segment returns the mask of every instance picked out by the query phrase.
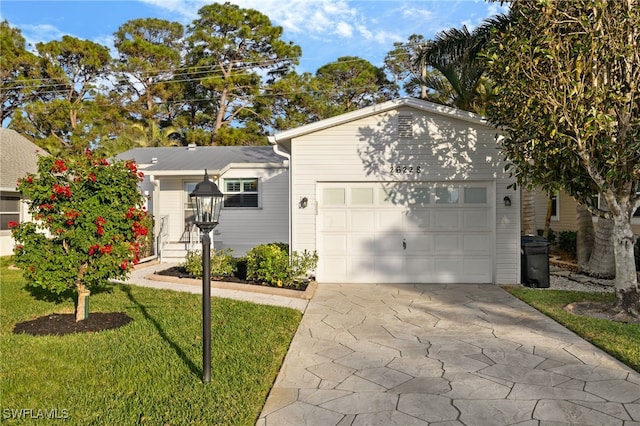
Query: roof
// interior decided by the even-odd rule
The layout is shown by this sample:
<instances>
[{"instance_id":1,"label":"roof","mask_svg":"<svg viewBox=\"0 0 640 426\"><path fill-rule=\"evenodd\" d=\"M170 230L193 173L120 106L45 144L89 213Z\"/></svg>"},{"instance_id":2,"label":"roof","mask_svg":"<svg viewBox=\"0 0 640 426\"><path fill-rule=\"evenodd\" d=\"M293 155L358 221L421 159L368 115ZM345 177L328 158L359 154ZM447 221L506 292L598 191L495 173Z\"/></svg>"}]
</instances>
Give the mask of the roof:
<instances>
[{"instance_id":1,"label":"roof","mask_svg":"<svg viewBox=\"0 0 640 426\"><path fill-rule=\"evenodd\" d=\"M37 173L37 168L38 158L42 155L49 155L47 152L36 145L28 139L12 129L0 128L0 187L2 190L15 191L18 179L22 178L29 173Z\"/></svg>"},{"instance_id":2,"label":"roof","mask_svg":"<svg viewBox=\"0 0 640 426\"><path fill-rule=\"evenodd\" d=\"M145 174L156 175L179 175L200 174L206 169L212 174L220 174L233 165L256 166L284 167L285 158L275 153L272 146L192 146L185 147L161 147L135 148L120 154L115 158L123 160L135 160L139 167L144 170Z\"/></svg>"},{"instance_id":3,"label":"roof","mask_svg":"<svg viewBox=\"0 0 640 426\"><path fill-rule=\"evenodd\" d=\"M490 123L485 119L477 114L415 98L410 98L406 97L392 100L336 116L289 130L281 132L269 137L269 142L283 147L285 151L290 152L291 146L291 140L298 137L343 124L402 107L410 107L438 115L469 122L477 125L490 126Z\"/></svg>"}]
</instances>

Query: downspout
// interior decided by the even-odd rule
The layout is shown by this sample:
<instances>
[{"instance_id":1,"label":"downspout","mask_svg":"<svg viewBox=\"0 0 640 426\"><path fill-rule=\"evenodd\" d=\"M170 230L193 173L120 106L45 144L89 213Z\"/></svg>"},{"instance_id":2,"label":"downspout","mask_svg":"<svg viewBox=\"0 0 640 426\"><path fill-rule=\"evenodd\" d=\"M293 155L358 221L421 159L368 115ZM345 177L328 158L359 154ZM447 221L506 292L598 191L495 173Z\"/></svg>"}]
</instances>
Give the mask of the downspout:
<instances>
[{"instance_id":1,"label":"downspout","mask_svg":"<svg viewBox=\"0 0 640 426\"><path fill-rule=\"evenodd\" d=\"M152 185L152 197L154 221L154 233L156 237L155 242L157 251L156 256L160 264L163 262L162 252L164 243L162 240L162 228L157 219L159 218L162 220L159 214L159 198L160 182L156 179L154 175L150 175L149 178L150 182Z\"/></svg>"},{"instance_id":2,"label":"downspout","mask_svg":"<svg viewBox=\"0 0 640 426\"><path fill-rule=\"evenodd\" d=\"M292 209L292 194L293 174L291 170L291 157L289 153L282 151L277 143L275 136L268 136L267 138L270 144L271 143L273 147L273 151L278 155L284 157L287 161L287 166L289 175L288 194L288 222L289 228L288 233L289 255L291 256L293 249L293 232Z\"/></svg>"}]
</instances>

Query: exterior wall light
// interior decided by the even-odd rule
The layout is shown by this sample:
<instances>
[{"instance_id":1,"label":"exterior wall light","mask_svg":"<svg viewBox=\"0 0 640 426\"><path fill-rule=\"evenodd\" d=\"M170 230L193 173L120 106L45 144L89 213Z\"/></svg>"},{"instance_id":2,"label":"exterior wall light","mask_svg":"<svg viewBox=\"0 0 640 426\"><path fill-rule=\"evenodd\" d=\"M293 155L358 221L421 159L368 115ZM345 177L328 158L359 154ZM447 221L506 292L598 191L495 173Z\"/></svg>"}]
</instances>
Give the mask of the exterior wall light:
<instances>
[{"instance_id":1,"label":"exterior wall light","mask_svg":"<svg viewBox=\"0 0 640 426\"><path fill-rule=\"evenodd\" d=\"M509 196L505 196L503 199L504 204L506 207L510 207L512 203L511 200L511 198Z\"/></svg>"}]
</instances>

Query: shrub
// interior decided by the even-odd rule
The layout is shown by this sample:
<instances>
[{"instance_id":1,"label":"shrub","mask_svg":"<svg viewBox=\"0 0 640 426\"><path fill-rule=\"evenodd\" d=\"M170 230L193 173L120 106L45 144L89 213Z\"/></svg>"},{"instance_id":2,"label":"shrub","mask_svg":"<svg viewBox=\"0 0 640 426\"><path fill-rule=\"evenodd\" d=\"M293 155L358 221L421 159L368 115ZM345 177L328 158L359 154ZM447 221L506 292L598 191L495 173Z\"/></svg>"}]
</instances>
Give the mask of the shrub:
<instances>
[{"instance_id":1,"label":"shrub","mask_svg":"<svg viewBox=\"0 0 640 426\"><path fill-rule=\"evenodd\" d=\"M236 269L236 262L232 255L233 251L232 249L225 250L211 250L210 272L212 276L229 276L233 275ZM189 251L185 259L185 262L180 265L182 267L191 275L197 277L203 277L202 259L202 255L201 251Z\"/></svg>"},{"instance_id":2,"label":"shrub","mask_svg":"<svg viewBox=\"0 0 640 426\"><path fill-rule=\"evenodd\" d=\"M227 249L225 250L213 250L211 253L211 274L219 276L231 276L235 273L236 269L236 262L233 256L233 249Z\"/></svg>"},{"instance_id":3,"label":"shrub","mask_svg":"<svg viewBox=\"0 0 640 426\"><path fill-rule=\"evenodd\" d=\"M255 247L248 251L246 255L247 267L247 279L259 281L272 285L283 286L289 281L290 275L289 258L288 253L279 244L264 244Z\"/></svg>"},{"instance_id":4,"label":"shrub","mask_svg":"<svg viewBox=\"0 0 640 426\"><path fill-rule=\"evenodd\" d=\"M577 252L577 231L561 231L559 234L559 248L563 251L570 253L575 256Z\"/></svg>"},{"instance_id":5,"label":"shrub","mask_svg":"<svg viewBox=\"0 0 640 426\"><path fill-rule=\"evenodd\" d=\"M303 280L307 279L309 273L316 268L318 257L317 252L309 252L305 250L303 253L293 252L290 259L288 252L288 245L283 243L273 243L271 244L266 244L255 247L248 252L246 256L247 279L263 282L269 285L273 285L281 287L299 287Z\"/></svg>"},{"instance_id":6,"label":"shrub","mask_svg":"<svg viewBox=\"0 0 640 426\"><path fill-rule=\"evenodd\" d=\"M316 251L311 252L304 250L302 254L295 252L292 253L291 264L291 271L290 273L291 279L295 281L300 280L307 279L310 272L316 268L318 260L318 256Z\"/></svg>"}]
</instances>

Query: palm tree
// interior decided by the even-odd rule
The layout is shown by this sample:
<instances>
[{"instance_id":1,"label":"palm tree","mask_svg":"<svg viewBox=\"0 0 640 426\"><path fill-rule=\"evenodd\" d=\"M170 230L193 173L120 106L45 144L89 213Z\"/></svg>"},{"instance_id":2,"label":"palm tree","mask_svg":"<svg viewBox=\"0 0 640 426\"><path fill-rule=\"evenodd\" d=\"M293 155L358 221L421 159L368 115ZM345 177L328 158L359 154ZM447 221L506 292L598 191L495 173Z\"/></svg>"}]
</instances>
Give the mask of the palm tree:
<instances>
[{"instance_id":1,"label":"palm tree","mask_svg":"<svg viewBox=\"0 0 640 426\"><path fill-rule=\"evenodd\" d=\"M438 33L434 40L427 42L424 49L417 58L417 63L421 63L438 71L444 79L437 75L428 75L420 82L435 92L447 94L451 105L460 109L478 113L482 113L487 102L493 94L492 83L483 75L486 69L482 55L483 49L494 31L498 31L509 23L511 19L509 15L498 15L484 21L481 25L471 32L464 26L460 29L454 28Z\"/></svg>"}]
</instances>

